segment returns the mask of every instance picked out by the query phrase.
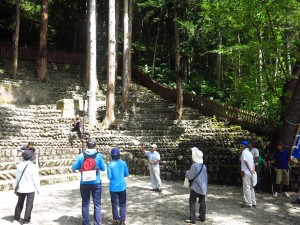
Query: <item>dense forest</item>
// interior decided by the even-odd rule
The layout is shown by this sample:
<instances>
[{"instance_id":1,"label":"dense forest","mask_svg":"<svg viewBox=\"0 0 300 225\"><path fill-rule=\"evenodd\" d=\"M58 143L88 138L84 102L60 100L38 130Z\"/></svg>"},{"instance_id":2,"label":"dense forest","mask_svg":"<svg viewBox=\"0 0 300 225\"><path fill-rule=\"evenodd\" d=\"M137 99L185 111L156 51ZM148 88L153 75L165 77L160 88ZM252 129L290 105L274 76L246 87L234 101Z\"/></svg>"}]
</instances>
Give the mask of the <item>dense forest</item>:
<instances>
[{"instance_id":1,"label":"dense forest","mask_svg":"<svg viewBox=\"0 0 300 225\"><path fill-rule=\"evenodd\" d=\"M286 104L284 100L290 93L284 89L299 76L292 71L300 57L300 0L200 0L133 0L132 42L132 63L146 74L151 75L158 83L172 87L176 87L176 80L175 65L176 55L180 54L180 68L179 73L183 82L183 90L234 106L248 111L252 111L278 121ZM86 53L87 27L87 0L77 0L69 1L61 0L48 0L48 49L77 53ZM20 25L19 46L38 47L39 43L41 1L35 0L20 0ZM97 0L96 4L97 36L97 53L103 57L108 54L109 13L109 1ZM11 43L15 24L15 0L0 0L0 43ZM123 20L117 19L120 30L117 34L119 53L122 54L123 36ZM118 1L118 15L122 19L123 12L123 1ZM174 24L178 27L178 36ZM177 45L175 36L180 41Z\"/></svg>"}]
</instances>

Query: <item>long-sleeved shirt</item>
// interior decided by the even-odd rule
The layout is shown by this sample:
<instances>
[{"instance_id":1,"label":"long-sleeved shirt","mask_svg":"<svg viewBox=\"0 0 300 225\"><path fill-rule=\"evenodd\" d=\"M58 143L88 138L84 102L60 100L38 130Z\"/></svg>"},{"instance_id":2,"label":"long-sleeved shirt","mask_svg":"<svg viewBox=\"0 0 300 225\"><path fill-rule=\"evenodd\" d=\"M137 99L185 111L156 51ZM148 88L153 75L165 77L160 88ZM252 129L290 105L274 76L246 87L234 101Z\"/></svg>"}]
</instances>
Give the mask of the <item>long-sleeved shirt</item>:
<instances>
[{"instance_id":1,"label":"long-sleeved shirt","mask_svg":"<svg viewBox=\"0 0 300 225\"><path fill-rule=\"evenodd\" d=\"M111 192L118 192L123 191L126 189L126 185L125 176L126 178L129 174L128 168L126 162L122 160L118 159L120 160L114 160L109 163L107 169L107 176L110 181L110 185L109 187Z\"/></svg>"},{"instance_id":2,"label":"long-sleeved shirt","mask_svg":"<svg viewBox=\"0 0 300 225\"><path fill-rule=\"evenodd\" d=\"M20 179L19 186L17 192L22 193L31 193L36 191L40 192L40 182L38 166L35 164L30 160L27 160L20 163L17 168L16 174L15 187ZM25 168L26 166L26 170L24 172L22 178L21 175L22 173Z\"/></svg>"},{"instance_id":3,"label":"long-sleeved shirt","mask_svg":"<svg viewBox=\"0 0 300 225\"><path fill-rule=\"evenodd\" d=\"M101 170L96 173L96 180L90 181L83 181L82 176L81 177L80 183L83 184L96 184L101 183L100 171L105 171L105 166L103 158L103 156L99 153L95 156L96 166L99 170ZM84 155L82 152L77 158L75 162L73 163L72 168L73 172L75 170L79 170L82 166L84 159ZM86 149L85 152L88 155L92 155L96 153L97 152L96 149Z\"/></svg>"},{"instance_id":4,"label":"long-sleeved shirt","mask_svg":"<svg viewBox=\"0 0 300 225\"><path fill-rule=\"evenodd\" d=\"M191 166L190 170L186 173L185 177L190 180L193 179L194 179L194 181L191 186L191 190L193 190L197 193L202 195L206 195L207 191L208 183L207 169L205 165L204 164L197 163L193 163ZM199 173L202 166L203 165L203 168L201 172L197 177L198 172Z\"/></svg>"}]
</instances>

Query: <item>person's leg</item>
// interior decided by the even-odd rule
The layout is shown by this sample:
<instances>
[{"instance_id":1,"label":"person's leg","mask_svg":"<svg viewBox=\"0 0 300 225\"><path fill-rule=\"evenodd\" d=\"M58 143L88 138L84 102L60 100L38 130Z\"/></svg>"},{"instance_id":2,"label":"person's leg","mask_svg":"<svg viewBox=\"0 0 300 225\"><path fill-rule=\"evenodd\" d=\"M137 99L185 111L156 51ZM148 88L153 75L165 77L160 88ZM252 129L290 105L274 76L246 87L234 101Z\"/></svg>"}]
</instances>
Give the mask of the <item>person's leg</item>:
<instances>
[{"instance_id":1,"label":"person's leg","mask_svg":"<svg viewBox=\"0 0 300 225\"><path fill-rule=\"evenodd\" d=\"M252 185L251 175L247 174L245 174L245 176L243 178L243 191L245 203L246 206L252 206L251 195L251 191L250 189Z\"/></svg>"},{"instance_id":2,"label":"person's leg","mask_svg":"<svg viewBox=\"0 0 300 225\"><path fill-rule=\"evenodd\" d=\"M190 218L191 222L195 222L196 220L196 211L195 206L198 195L195 191L191 190L190 193L189 202L190 214Z\"/></svg>"},{"instance_id":3,"label":"person's leg","mask_svg":"<svg viewBox=\"0 0 300 225\"><path fill-rule=\"evenodd\" d=\"M80 192L82 200L82 213L83 221L82 225L90 225L89 208L90 198L90 194L91 188L90 190L90 185L81 184L80 187Z\"/></svg>"},{"instance_id":4,"label":"person's leg","mask_svg":"<svg viewBox=\"0 0 300 225\"><path fill-rule=\"evenodd\" d=\"M120 221L123 222L121 221L125 222L126 220L126 197L127 199L126 194L126 190L123 191L118 193L119 195L119 199L120 215Z\"/></svg>"},{"instance_id":5,"label":"person's leg","mask_svg":"<svg viewBox=\"0 0 300 225\"><path fill-rule=\"evenodd\" d=\"M29 223L31 220L31 215L33 207L34 198L35 196L35 192L31 192L33 193L29 193L27 194L26 205L24 219L25 223Z\"/></svg>"},{"instance_id":6,"label":"person's leg","mask_svg":"<svg viewBox=\"0 0 300 225\"><path fill-rule=\"evenodd\" d=\"M154 181L156 187L155 188L160 190L161 188L161 183L160 174L160 170L159 165L155 165L154 167L153 165L153 169Z\"/></svg>"},{"instance_id":7,"label":"person's leg","mask_svg":"<svg viewBox=\"0 0 300 225\"><path fill-rule=\"evenodd\" d=\"M92 185L92 194L94 206L94 225L100 225L102 224L101 207L101 202L102 184L100 183L98 184L96 184Z\"/></svg>"},{"instance_id":8,"label":"person's leg","mask_svg":"<svg viewBox=\"0 0 300 225\"><path fill-rule=\"evenodd\" d=\"M111 200L112 210L113 220L117 221L117 220L121 219L120 218L118 210L119 201L118 192L110 192Z\"/></svg>"},{"instance_id":9,"label":"person's leg","mask_svg":"<svg viewBox=\"0 0 300 225\"><path fill-rule=\"evenodd\" d=\"M289 183L289 171L287 170L283 170L282 173L283 189L283 191L286 197L290 197L289 193L288 195Z\"/></svg>"},{"instance_id":10,"label":"person's leg","mask_svg":"<svg viewBox=\"0 0 300 225\"><path fill-rule=\"evenodd\" d=\"M206 206L205 195L203 195L199 194L199 205L200 203L199 212L199 217L200 221L204 222L206 219Z\"/></svg>"},{"instance_id":11,"label":"person's leg","mask_svg":"<svg viewBox=\"0 0 300 225\"><path fill-rule=\"evenodd\" d=\"M151 185L152 189L157 189L156 183L155 180L154 170L152 165L150 165L150 175Z\"/></svg>"},{"instance_id":12,"label":"person's leg","mask_svg":"<svg viewBox=\"0 0 300 225\"><path fill-rule=\"evenodd\" d=\"M277 195L280 191L280 185L282 181L282 170L280 169L276 169L276 173L275 188L275 196L277 192Z\"/></svg>"},{"instance_id":13,"label":"person's leg","mask_svg":"<svg viewBox=\"0 0 300 225\"><path fill-rule=\"evenodd\" d=\"M25 201L26 193L19 193L18 196L18 201L15 208L14 219L14 220L18 220L18 221L20 220L20 216L23 209L24 201Z\"/></svg>"}]
</instances>

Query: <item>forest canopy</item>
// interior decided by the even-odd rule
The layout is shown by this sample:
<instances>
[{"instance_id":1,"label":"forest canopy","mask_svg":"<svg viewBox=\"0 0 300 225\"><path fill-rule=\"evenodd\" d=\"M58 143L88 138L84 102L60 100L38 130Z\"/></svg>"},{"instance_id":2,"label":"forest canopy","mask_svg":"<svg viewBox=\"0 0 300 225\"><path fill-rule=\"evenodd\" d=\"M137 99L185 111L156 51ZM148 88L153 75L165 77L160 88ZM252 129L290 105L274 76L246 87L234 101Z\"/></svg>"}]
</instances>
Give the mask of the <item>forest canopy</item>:
<instances>
[{"instance_id":1,"label":"forest canopy","mask_svg":"<svg viewBox=\"0 0 300 225\"><path fill-rule=\"evenodd\" d=\"M133 11L132 44L132 56L133 66L137 67L146 74L151 76L159 83L172 87L176 87L175 62L175 54L180 52L180 72L183 82L183 91L191 92L235 107L260 114L278 121L287 102L281 101L290 94L283 89L290 81L297 78L292 72L295 63L300 57L300 34L300 0L294 0L203 0L199 1L191 0L180 1L176 0L135 0ZM78 53L86 53L86 48L87 29L86 0L80 0L66 1L62 0L49 0L48 48L56 50ZM40 22L40 1L34 0L20 0L20 46L38 47ZM97 0L97 50L101 56L107 54L108 36L108 1ZM0 0L1 13L0 18L0 43L11 43L14 26L15 0ZM174 31L174 20L178 22L179 32L179 48L175 48ZM119 31L118 36L120 54L122 51L123 33ZM120 18L123 13L122 1L120 1ZM123 29L121 18L119 28ZM173 11L177 11L176 18Z\"/></svg>"}]
</instances>

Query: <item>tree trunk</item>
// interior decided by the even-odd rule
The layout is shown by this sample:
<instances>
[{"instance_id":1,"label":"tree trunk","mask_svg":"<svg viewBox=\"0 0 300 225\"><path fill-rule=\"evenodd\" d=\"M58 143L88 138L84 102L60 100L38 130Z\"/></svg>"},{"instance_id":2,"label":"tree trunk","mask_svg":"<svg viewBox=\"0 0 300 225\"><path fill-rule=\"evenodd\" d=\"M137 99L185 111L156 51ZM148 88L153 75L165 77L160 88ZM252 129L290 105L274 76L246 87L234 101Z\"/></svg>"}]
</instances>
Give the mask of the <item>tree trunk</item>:
<instances>
[{"instance_id":1,"label":"tree trunk","mask_svg":"<svg viewBox=\"0 0 300 225\"><path fill-rule=\"evenodd\" d=\"M97 124L96 115L96 94L98 85L96 67L97 54L96 49L96 0L89 0L89 15L88 26L89 30L88 35L89 49L88 56L89 60L88 65L89 70L88 73L89 77L89 81L88 90L89 90L88 97L88 112L89 126L94 128Z\"/></svg>"},{"instance_id":2,"label":"tree trunk","mask_svg":"<svg viewBox=\"0 0 300 225\"><path fill-rule=\"evenodd\" d=\"M123 57L123 87L122 95L124 111L128 113L129 92L131 84L131 78L130 80L131 74L131 53L132 25L132 0L124 0L124 36Z\"/></svg>"},{"instance_id":3,"label":"tree trunk","mask_svg":"<svg viewBox=\"0 0 300 225\"><path fill-rule=\"evenodd\" d=\"M18 61L18 55L19 39L20 21L20 0L18 0L16 1L15 22L15 29L13 35L13 64L12 75L11 77L12 79L16 79L17 75Z\"/></svg>"},{"instance_id":4,"label":"tree trunk","mask_svg":"<svg viewBox=\"0 0 300 225\"><path fill-rule=\"evenodd\" d=\"M182 120L183 108L183 99L182 80L182 76L180 72L180 62L179 43L180 43L179 36L179 32L177 20L176 1L176 0L174 2L174 19L175 45L176 52L175 55L175 68L176 76L177 94L177 120Z\"/></svg>"},{"instance_id":5,"label":"tree trunk","mask_svg":"<svg viewBox=\"0 0 300 225\"><path fill-rule=\"evenodd\" d=\"M47 42L48 22L48 0L42 0L41 11L40 33L39 53L38 66L38 80L41 82L47 82L47 77L46 79L47 73Z\"/></svg>"},{"instance_id":6,"label":"tree trunk","mask_svg":"<svg viewBox=\"0 0 300 225\"><path fill-rule=\"evenodd\" d=\"M295 138L295 136L297 133L298 127L300 123L300 71L300 60L298 59L295 66L294 67L292 73L294 76L298 76L298 79L295 85L289 104L287 112L288 112L284 122L283 128L281 133L281 137L280 139L286 147L291 149Z\"/></svg>"},{"instance_id":7,"label":"tree trunk","mask_svg":"<svg viewBox=\"0 0 300 225\"><path fill-rule=\"evenodd\" d=\"M115 128L115 111L114 113L115 107L115 91L116 69L116 38L115 33L116 29L115 10L115 0L109 0L109 33L108 54L108 75L107 92L106 111L107 127L111 129Z\"/></svg>"}]
</instances>

